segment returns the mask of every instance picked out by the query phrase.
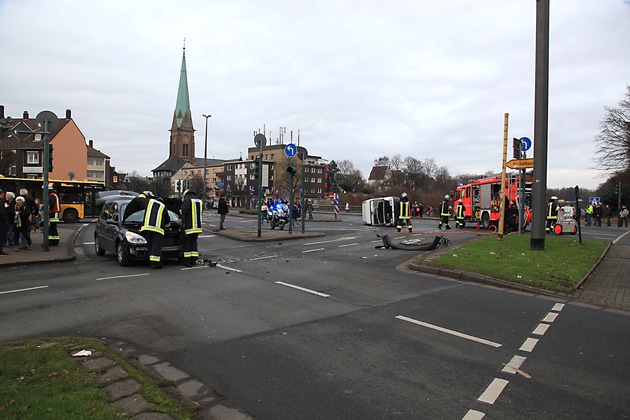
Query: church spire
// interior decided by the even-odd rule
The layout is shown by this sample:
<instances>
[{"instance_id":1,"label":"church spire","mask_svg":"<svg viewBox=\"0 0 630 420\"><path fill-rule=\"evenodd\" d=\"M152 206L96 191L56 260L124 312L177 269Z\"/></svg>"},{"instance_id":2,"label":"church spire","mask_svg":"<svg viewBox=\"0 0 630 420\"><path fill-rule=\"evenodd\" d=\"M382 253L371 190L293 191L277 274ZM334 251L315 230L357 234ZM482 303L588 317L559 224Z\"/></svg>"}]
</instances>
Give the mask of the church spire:
<instances>
[{"instance_id":1,"label":"church spire","mask_svg":"<svg viewBox=\"0 0 630 420\"><path fill-rule=\"evenodd\" d=\"M190 106L187 76L185 50L185 44L184 44L177 100L170 132L171 132L169 148L169 157L175 156L189 163L195 164L195 146L194 131Z\"/></svg>"}]
</instances>

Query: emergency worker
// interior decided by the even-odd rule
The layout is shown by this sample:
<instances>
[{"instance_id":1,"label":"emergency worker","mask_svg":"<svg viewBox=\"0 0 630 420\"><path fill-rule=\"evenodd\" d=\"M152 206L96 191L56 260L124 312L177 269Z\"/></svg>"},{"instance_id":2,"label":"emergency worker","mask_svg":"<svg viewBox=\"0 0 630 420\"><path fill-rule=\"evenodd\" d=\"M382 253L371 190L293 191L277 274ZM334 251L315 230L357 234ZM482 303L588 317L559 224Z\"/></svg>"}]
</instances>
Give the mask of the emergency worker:
<instances>
[{"instance_id":1,"label":"emergency worker","mask_svg":"<svg viewBox=\"0 0 630 420\"><path fill-rule=\"evenodd\" d=\"M410 209L411 211L409 200L406 193L403 192L401 195L401 198L399 206L399 212L397 226L397 232L402 232L403 222L410 233L412 232L412 228L410 216Z\"/></svg>"},{"instance_id":2,"label":"emergency worker","mask_svg":"<svg viewBox=\"0 0 630 420\"><path fill-rule=\"evenodd\" d=\"M464 228L465 224L465 207L463 204L462 200L460 199L457 206L456 207L456 228Z\"/></svg>"},{"instance_id":3,"label":"emergency worker","mask_svg":"<svg viewBox=\"0 0 630 420\"><path fill-rule=\"evenodd\" d=\"M559 208L557 204L558 197L552 195L547 206L546 225L546 232L551 232L558 219L558 210Z\"/></svg>"},{"instance_id":4,"label":"emergency worker","mask_svg":"<svg viewBox=\"0 0 630 420\"><path fill-rule=\"evenodd\" d=\"M592 202L590 202L586 210L586 214L585 218L586 226L591 226L592 220L594 213L594 206Z\"/></svg>"},{"instance_id":5,"label":"emergency worker","mask_svg":"<svg viewBox=\"0 0 630 420\"><path fill-rule=\"evenodd\" d=\"M151 269L162 269L161 256L161 250L164 232L164 228L170 221L166 207L151 191L145 191L133 199L127 206L124 213L123 220L127 219L130 215L143 209L145 210L143 225L140 230L147 242Z\"/></svg>"},{"instance_id":6,"label":"emergency worker","mask_svg":"<svg viewBox=\"0 0 630 420\"><path fill-rule=\"evenodd\" d=\"M439 224L438 229L442 230L442 225L444 225L446 229L451 229L449 222L449 218L451 214L452 207L450 206L449 195L445 195L444 200L441 204L440 209L440 220Z\"/></svg>"},{"instance_id":7,"label":"emergency worker","mask_svg":"<svg viewBox=\"0 0 630 420\"><path fill-rule=\"evenodd\" d=\"M202 201L198 199L195 192L187 189L184 193L184 199L181 207L182 221L182 228L184 232L183 251L183 256L185 267L191 267L195 264L198 257L199 257L197 240L199 235L202 231Z\"/></svg>"},{"instance_id":8,"label":"emergency worker","mask_svg":"<svg viewBox=\"0 0 630 420\"><path fill-rule=\"evenodd\" d=\"M49 190L49 207L48 212L49 218L48 241L50 246L58 246L60 238L59 239L58 229L60 206L59 199L54 189Z\"/></svg>"}]
</instances>

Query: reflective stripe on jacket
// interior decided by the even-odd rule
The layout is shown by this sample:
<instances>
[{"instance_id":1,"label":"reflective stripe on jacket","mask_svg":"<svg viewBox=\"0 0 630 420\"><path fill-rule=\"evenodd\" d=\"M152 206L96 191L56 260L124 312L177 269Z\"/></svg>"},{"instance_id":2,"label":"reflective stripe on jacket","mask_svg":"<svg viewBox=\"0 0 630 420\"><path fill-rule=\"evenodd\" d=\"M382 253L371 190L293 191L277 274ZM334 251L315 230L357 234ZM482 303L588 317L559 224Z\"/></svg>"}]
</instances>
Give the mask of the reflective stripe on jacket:
<instances>
[{"instance_id":1,"label":"reflective stripe on jacket","mask_svg":"<svg viewBox=\"0 0 630 420\"><path fill-rule=\"evenodd\" d=\"M164 234L164 230L162 226L163 216L164 211L166 210L166 206L162 203L154 199L150 199L147 205L145 213L143 225L139 231L151 231L159 233L163 235Z\"/></svg>"},{"instance_id":2,"label":"reflective stripe on jacket","mask_svg":"<svg viewBox=\"0 0 630 420\"><path fill-rule=\"evenodd\" d=\"M202 200L194 198L196 199L190 199L191 203L190 215L189 216L190 220L185 227L186 234L198 234L202 233Z\"/></svg>"},{"instance_id":3,"label":"reflective stripe on jacket","mask_svg":"<svg viewBox=\"0 0 630 420\"><path fill-rule=\"evenodd\" d=\"M407 201L402 201L401 200L400 205L399 219L410 219L410 203Z\"/></svg>"}]
</instances>

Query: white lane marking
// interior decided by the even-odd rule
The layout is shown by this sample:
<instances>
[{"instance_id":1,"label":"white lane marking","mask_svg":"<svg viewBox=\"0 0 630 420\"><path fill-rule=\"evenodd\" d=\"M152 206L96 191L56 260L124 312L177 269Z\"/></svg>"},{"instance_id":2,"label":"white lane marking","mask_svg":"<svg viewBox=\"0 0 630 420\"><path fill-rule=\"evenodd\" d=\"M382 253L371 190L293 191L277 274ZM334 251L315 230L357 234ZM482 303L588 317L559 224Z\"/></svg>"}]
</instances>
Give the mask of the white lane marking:
<instances>
[{"instance_id":1,"label":"white lane marking","mask_svg":"<svg viewBox=\"0 0 630 420\"><path fill-rule=\"evenodd\" d=\"M360 244L358 243L352 243L350 244L346 244L337 246L340 248L345 247L347 247L354 246Z\"/></svg>"},{"instance_id":2,"label":"white lane marking","mask_svg":"<svg viewBox=\"0 0 630 420\"><path fill-rule=\"evenodd\" d=\"M140 274L125 275L117 276L105 277L101 278L97 278L96 281L107 280L112 279L127 278L143 276L149 275L149 273L142 273Z\"/></svg>"},{"instance_id":3,"label":"white lane marking","mask_svg":"<svg viewBox=\"0 0 630 420\"><path fill-rule=\"evenodd\" d=\"M550 310L554 311L559 312L564 308L565 304L560 303L556 303L552 309Z\"/></svg>"},{"instance_id":4,"label":"white lane marking","mask_svg":"<svg viewBox=\"0 0 630 420\"><path fill-rule=\"evenodd\" d=\"M30 287L32 288L19 289L11 290L0 292L0 294L6 294L22 292L27 291L35 290L44 288L48 288L49 286L45 285L47 286Z\"/></svg>"},{"instance_id":5,"label":"white lane marking","mask_svg":"<svg viewBox=\"0 0 630 420\"><path fill-rule=\"evenodd\" d=\"M545 322L554 322L558 315L558 313L553 312L549 312L542 321Z\"/></svg>"},{"instance_id":6,"label":"white lane marking","mask_svg":"<svg viewBox=\"0 0 630 420\"><path fill-rule=\"evenodd\" d=\"M280 255L272 255L268 256L264 256L250 259L250 261L264 260L267 259L276 258Z\"/></svg>"},{"instance_id":7,"label":"white lane marking","mask_svg":"<svg viewBox=\"0 0 630 420\"><path fill-rule=\"evenodd\" d=\"M277 281L274 283L281 285L283 285L289 287L309 293L322 297L330 297L330 295L329 295L309 289L305 288L295 285L283 282Z\"/></svg>"},{"instance_id":8,"label":"white lane marking","mask_svg":"<svg viewBox=\"0 0 630 420\"><path fill-rule=\"evenodd\" d=\"M467 413L462 419L463 420L482 420L485 415L485 413L475 410L470 409Z\"/></svg>"},{"instance_id":9,"label":"white lane marking","mask_svg":"<svg viewBox=\"0 0 630 420\"><path fill-rule=\"evenodd\" d=\"M547 324L540 323L535 329L532 333L532 334L539 335L544 335L550 326L551 325Z\"/></svg>"},{"instance_id":10,"label":"white lane marking","mask_svg":"<svg viewBox=\"0 0 630 420\"><path fill-rule=\"evenodd\" d=\"M353 237L344 237L336 239L320 241L313 242L302 244L305 246L317 245L319 244L336 242L354 239L358 238L355 236Z\"/></svg>"},{"instance_id":11,"label":"white lane marking","mask_svg":"<svg viewBox=\"0 0 630 420\"><path fill-rule=\"evenodd\" d=\"M215 266L217 267L228 270L240 273L243 271L241 270L225 266L218 264Z\"/></svg>"},{"instance_id":12,"label":"white lane marking","mask_svg":"<svg viewBox=\"0 0 630 420\"><path fill-rule=\"evenodd\" d=\"M324 248L317 248L309 250L301 251L303 253L307 253L319 251L323 251L326 249Z\"/></svg>"},{"instance_id":13,"label":"white lane marking","mask_svg":"<svg viewBox=\"0 0 630 420\"><path fill-rule=\"evenodd\" d=\"M206 235L199 235L198 238L211 238L216 237L216 235L210 234Z\"/></svg>"},{"instance_id":14,"label":"white lane marking","mask_svg":"<svg viewBox=\"0 0 630 420\"><path fill-rule=\"evenodd\" d=\"M84 242L83 245L93 245L96 243L94 242Z\"/></svg>"},{"instance_id":15,"label":"white lane marking","mask_svg":"<svg viewBox=\"0 0 630 420\"><path fill-rule=\"evenodd\" d=\"M538 339L531 338L527 338L519 349L519 350L527 352L531 352L539 341Z\"/></svg>"},{"instance_id":16,"label":"white lane marking","mask_svg":"<svg viewBox=\"0 0 630 420\"><path fill-rule=\"evenodd\" d=\"M502 370L504 372L512 374L515 374L517 369L521 369L520 368L522 364L526 359L526 357L515 355L510 361Z\"/></svg>"},{"instance_id":17,"label":"white lane marking","mask_svg":"<svg viewBox=\"0 0 630 420\"><path fill-rule=\"evenodd\" d=\"M497 378L496 377L493 381L486 389L478 399L478 401L485 402L489 404L493 404L499 396L505 387L509 382L509 381Z\"/></svg>"},{"instance_id":18,"label":"white lane marking","mask_svg":"<svg viewBox=\"0 0 630 420\"><path fill-rule=\"evenodd\" d=\"M497 348L502 346L501 344L473 336L452 330L441 327L410 318L400 315L395 317L395 318L412 323L429 328L442 332L466 339L483 344L493 347Z\"/></svg>"}]
</instances>

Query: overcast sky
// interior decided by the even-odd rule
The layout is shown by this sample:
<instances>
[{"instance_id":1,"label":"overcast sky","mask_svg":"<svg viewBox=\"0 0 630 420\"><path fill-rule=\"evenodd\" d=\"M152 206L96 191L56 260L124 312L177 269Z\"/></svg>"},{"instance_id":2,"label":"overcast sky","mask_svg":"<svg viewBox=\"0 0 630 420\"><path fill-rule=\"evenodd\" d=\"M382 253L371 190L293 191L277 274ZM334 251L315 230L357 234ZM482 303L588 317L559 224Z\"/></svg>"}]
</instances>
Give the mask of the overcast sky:
<instances>
[{"instance_id":1,"label":"overcast sky","mask_svg":"<svg viewBox=\"0 0 630 420\"><path fill-rule=\"evenodd\" d=\"M398 154L422 160L432 158L452 175L501 170L504 113L509 113L509 137L533 137L536 0L398 0L394 1L352 0L257 0L140 1L0 0L1 79L0 100L7 115L19 118L26 109L31 116L48 109L63 117L67 108L86 138L95 141L95 148L110 156L116 170L147 175L168 157L169 133L175 106L184 38L191 106L196 134L196 157L204 157L204 114L211 114L208 132L208 157L236 159L253 145L253 132L266 127L266 134L275 144L280 126L287 127L286 144L291 130L311 154L330 160L351 160L366 179L376 158ZM616 107L630 85L630 5L622 0L551 0L550 40L548 187L595 187L606 179L594 168L595 137L605 114L604 106Z\"/></svg>"}]
</instances>

